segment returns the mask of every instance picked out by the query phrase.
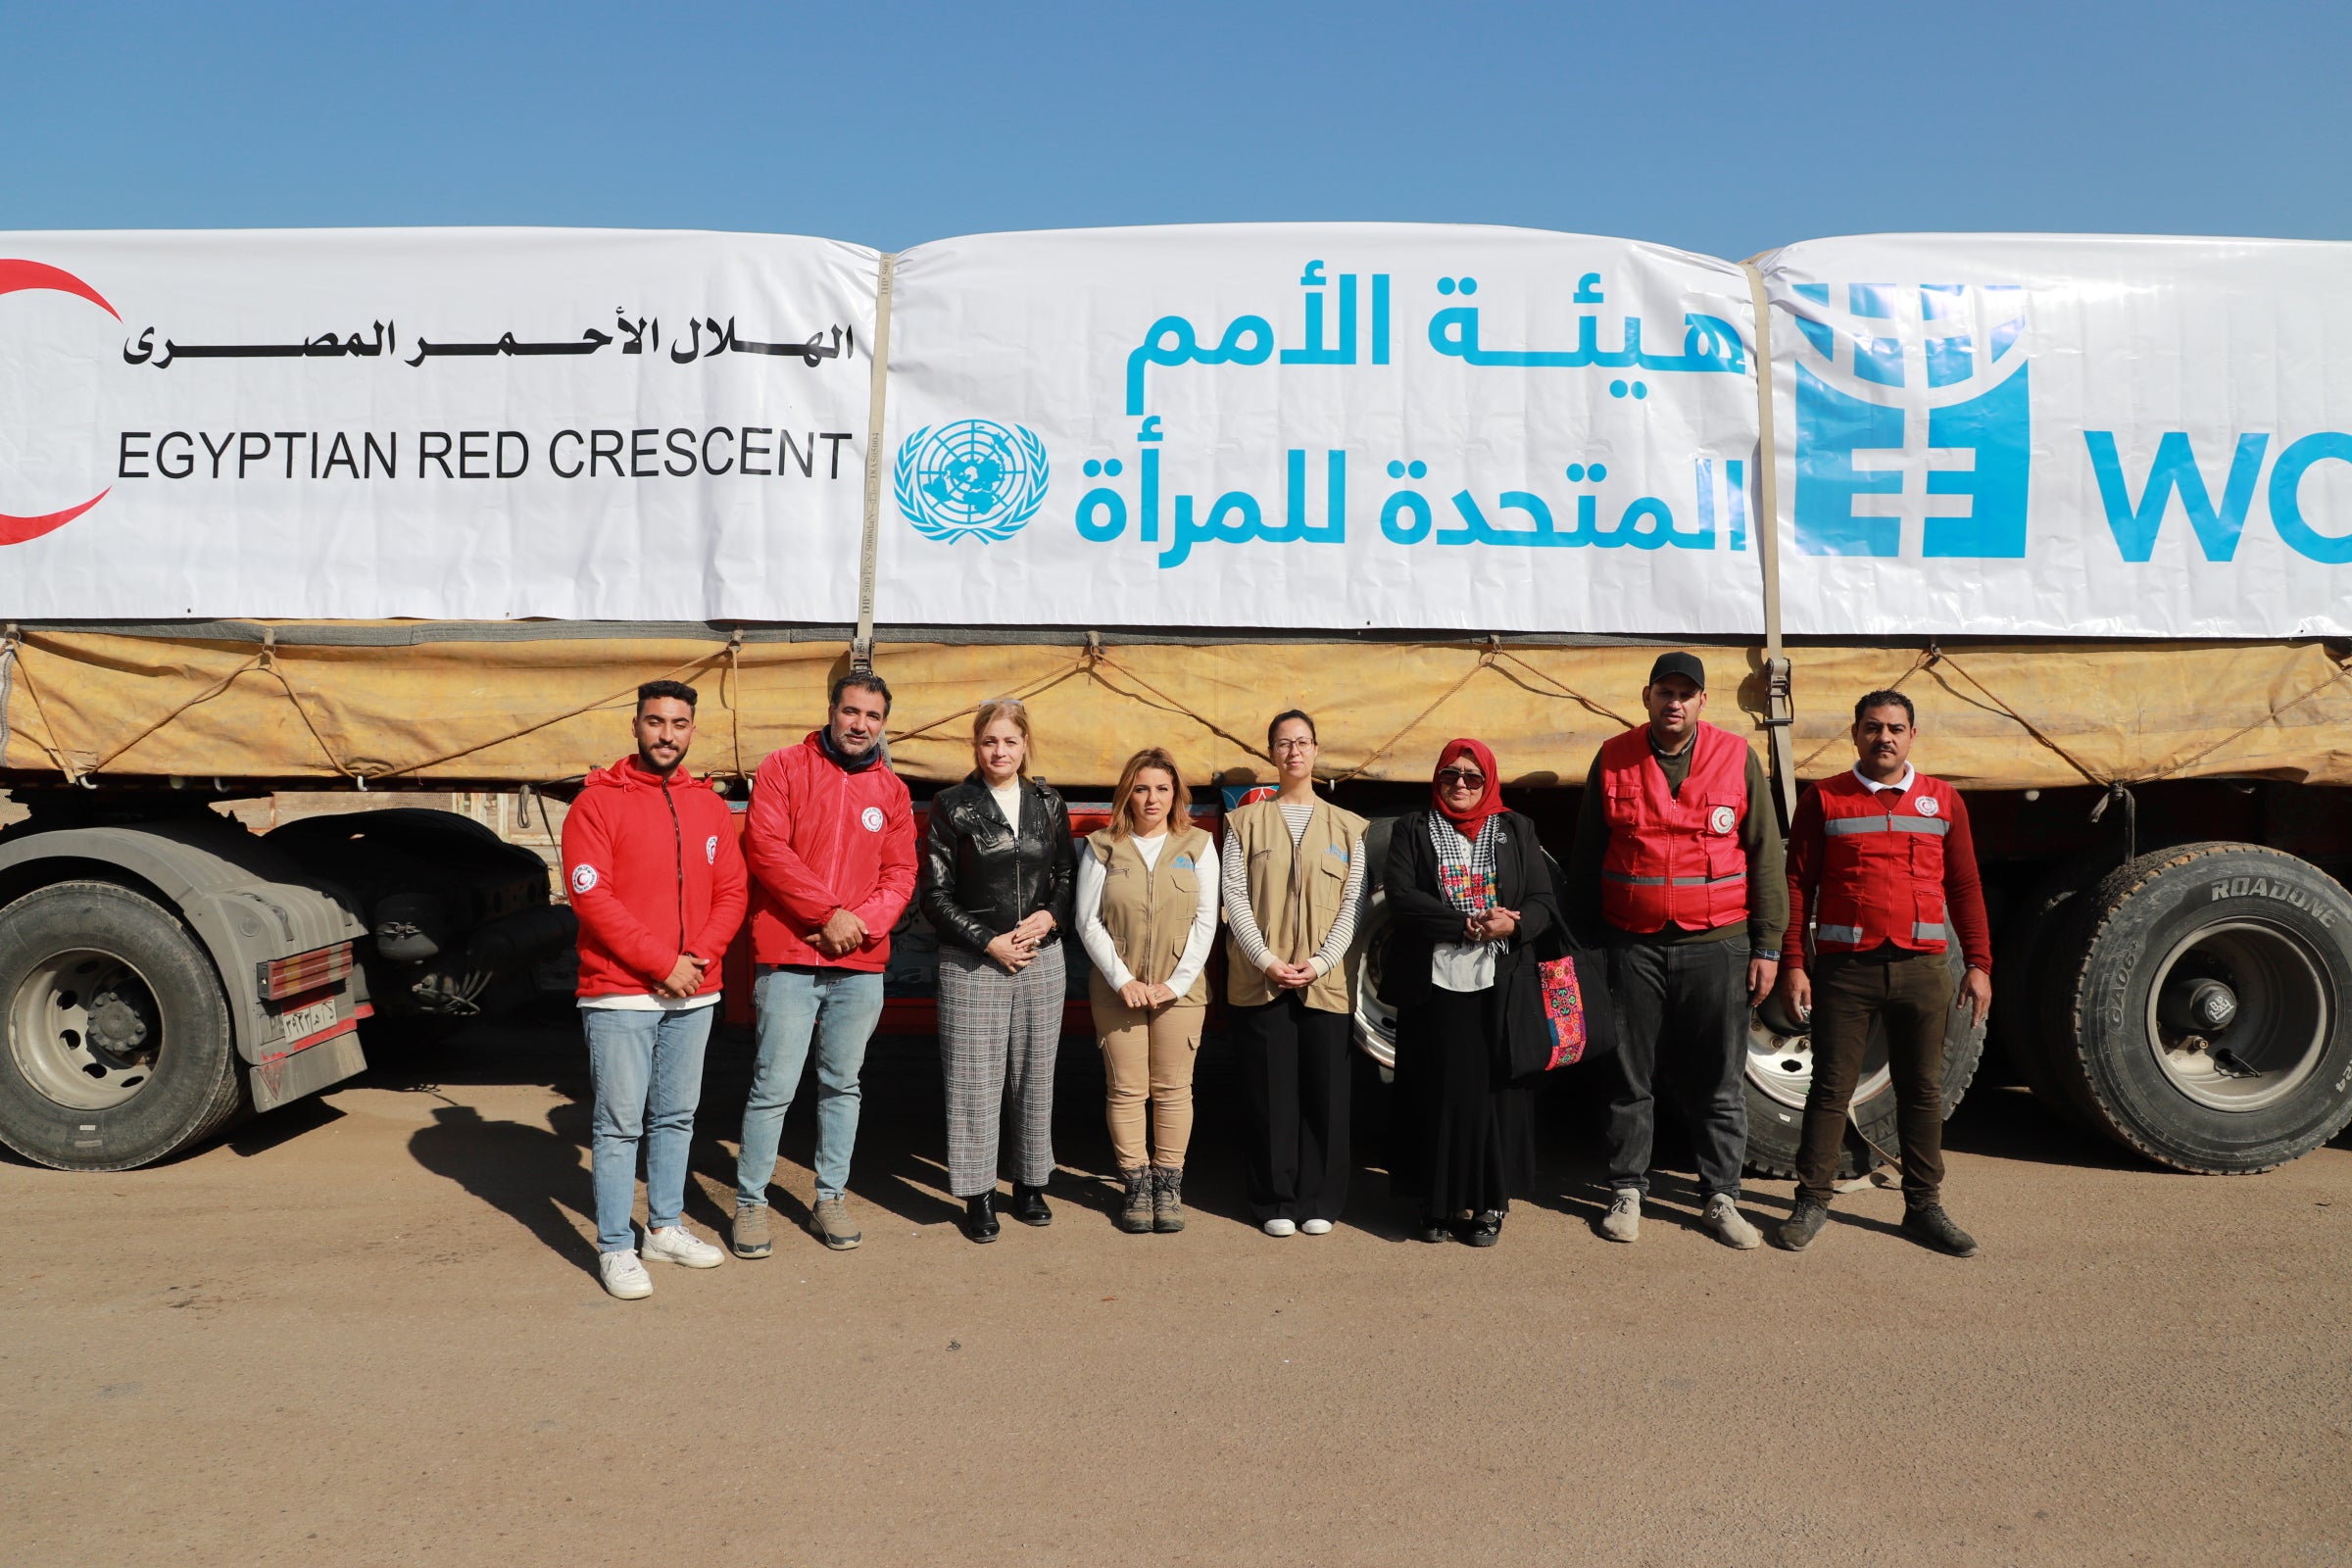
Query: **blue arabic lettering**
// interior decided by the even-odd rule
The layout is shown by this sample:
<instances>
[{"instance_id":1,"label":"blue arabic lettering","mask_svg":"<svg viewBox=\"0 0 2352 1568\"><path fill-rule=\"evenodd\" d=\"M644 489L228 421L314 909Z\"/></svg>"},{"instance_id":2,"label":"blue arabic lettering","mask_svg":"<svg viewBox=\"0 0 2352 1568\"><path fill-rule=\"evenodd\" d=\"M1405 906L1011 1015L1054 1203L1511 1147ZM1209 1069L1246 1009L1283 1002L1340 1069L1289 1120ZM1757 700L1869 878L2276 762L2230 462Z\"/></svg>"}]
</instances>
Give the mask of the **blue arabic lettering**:
<instances>
[{"instance_id":1,"label":"blue arabic lettering","mask_svg":"<svg viewBox=\"0 0 2352 1568\"><path fill-rule=\"evenodd\" d=\"M1639 317L1624 317L1621 349L1607 352L1598 345L1598 317L1589 314L1578 317L1578 346L1572 351L1499 350L1481 347L1477 307L1464 305L1438 311L1430 318L1429 340L1436 352L1483 368L1637 368L1653 372L1745 372L1744 352L1736 329L1717 316L1687 313L1683 354L1675 356L1647 354L1641 349L1642 325ZM1475 278L1441 277L1437 288L1442 295L1473 295L1478 287Z\"/></svg>"},{"instance_id":2,"label":"blue arabic lettering","mask_svg":"<svg viewBox=\"0 0 2352 1568\"><path fill-rule=\"evenodd\" d=\"M1692 548L1712 549L1715 537L1714 467L1712 459L1701 459L1694 462L1699 527L1692 535L1675 534L1675 542ZM1731 458L1725 461L1725 514L1731 551L1744 551L1747 514L1744 487L1744 461Z\"/></svg>"},{"instance_id":3,"label":"blue arabic lettering","mask_svg":"<svg viewBox=\"0 0 2352 1568\"><path fill-rule=\"evenodd\" d=\"M1311 526L1306 519L1306 451L1293 448L1286 455L1287 493L1283 522L1267 524L1258 500L1247 492L1235 491L1219 496L1210 506L1205 519L1196 520L1196 498L1182 493L1174 497L1173 541L1160 555L1158 564L1164 568L1180 565L1188 559L1195 544L1215 541L1240 544L1251 542L1344 544L1346 533L1346 451L1328 450L1326 522ZM1144 539L1154 537L1156 502L1156 453L1145 453L1145 481L1148 487Z\"/></svg>"},{"instance_id":4,"label":"blue arabic lettering","mask_svg":"<svg viewBox=\"0 0 2352 1568\"><path fill-rule=\"evenodd\" d=\"M1270 323L1260 316L1242 316L1229 322L1215 349L1200 348L1193 324L1183 317L1167 316L1153 322L1143 341L1127 358L1127 414L1139 416L1143 412L1145 367L1150 364L1172 368L1186 364L1253 366L1264 363L1273 352L1274 336Z\"/></svg>"},{"instance_id":5,"label":"blue arabic lettering","mask_svg":"<svg viewBox=\"0 0 2352 1568\"><path fill-rule=\"evenodd\" d=\"M1335 347L1326 345L1323 261L1308 262L1298 281L1307 291L1304 302L1306 347L1279 351L1280 365L1356 365L1358 335L1357 273L1341 273L1338 278L1338 341ZM1389 322L1390 273L1372 274L1372 365L1389 364L1390 343Z\"/></svg>"},{"instance_id":6,"label":"blue arabic lettering","mask_svg":"<svg viewBox=\"0 0 2352 1568\"><path fill-rule=\"evenodd\" d=\"M1127 505L1124 497L1111 487L1100 486L1086 492L1078 502L1075 525L1081 537L1095 543L1106 543L1119 537L1127 522ZM1082 467L1086 477L1103 476L1118 477L1124 465L1116 458L1103 462L1090 458Z\"/></svg>"},{"instance_id":7,"label":"blue arabic lettering","mask_svg":"<svg viewBox=\"0 0 2352 1568\"><path fill-rule=\"evenodd\" d=\"M1400 490L1392 494L1384 504L1381 515L1381 526L1384 537L1398 545L1411 545L1428 536L1433 526L1433 514L1428 501L1416 491ZM1393 460L1387 466L1392 479L1410 477L1417 480L1427 476L1427 465L1418 459L1408 464ZM1410 513L1411 522L1399 522L1399 516Z\"/></svg>"}]
</instances>

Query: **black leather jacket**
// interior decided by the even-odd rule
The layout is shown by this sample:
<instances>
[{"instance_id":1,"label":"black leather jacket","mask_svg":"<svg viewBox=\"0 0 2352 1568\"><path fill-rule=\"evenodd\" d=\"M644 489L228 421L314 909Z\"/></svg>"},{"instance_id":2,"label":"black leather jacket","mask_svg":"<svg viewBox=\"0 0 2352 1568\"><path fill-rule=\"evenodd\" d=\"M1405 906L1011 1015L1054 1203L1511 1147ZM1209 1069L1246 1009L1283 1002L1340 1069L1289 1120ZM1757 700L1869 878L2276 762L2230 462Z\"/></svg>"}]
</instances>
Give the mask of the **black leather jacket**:
<instances>
[{"instance_id":1,"label":"black leather jacket","mask_svg":"<svg viewBox=\"0 0 2352 1568\"><path fill-rule=\"evenodd\" d=\"M929 811L920 905L943 943L982 954L988 942L1039 909L1050 911L1056 923L1043 943L1058 942L1072 918L1075 858L1066 805L1055 791L1039 781L1022 780L1020 822L1007 825L990 790L977 773L934 797Z\"/></svg>"}]
</instances>

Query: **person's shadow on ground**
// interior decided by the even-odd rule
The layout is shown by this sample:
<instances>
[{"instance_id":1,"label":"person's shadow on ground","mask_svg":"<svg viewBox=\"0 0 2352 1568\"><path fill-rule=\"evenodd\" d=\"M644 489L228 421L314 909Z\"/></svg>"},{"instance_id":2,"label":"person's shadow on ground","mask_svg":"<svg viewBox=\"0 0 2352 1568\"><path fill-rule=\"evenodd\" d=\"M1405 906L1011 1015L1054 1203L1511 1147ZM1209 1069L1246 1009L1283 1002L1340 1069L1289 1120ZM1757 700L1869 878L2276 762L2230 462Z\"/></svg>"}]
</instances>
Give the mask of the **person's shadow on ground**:
<instances>
[{"instance_id":1,"label":"person's shadow on ground","mask_svg":"<svg viewBox=\"0 0 2352 1568\"><path fill-rule=\"evenodd\" d=\"M486 1121L474 1107L455 1104L436 1107L432 1124L417 1130L410 1139L410 1152L420 1165L455 1182L471 1195L519 1222L553 1250L593 1274L598 1264L595 1245L579 1228L580 1219L593 1224L592 1178L581 1157L583 1138L514 1121Z\"/></svg>"}]
</instances>

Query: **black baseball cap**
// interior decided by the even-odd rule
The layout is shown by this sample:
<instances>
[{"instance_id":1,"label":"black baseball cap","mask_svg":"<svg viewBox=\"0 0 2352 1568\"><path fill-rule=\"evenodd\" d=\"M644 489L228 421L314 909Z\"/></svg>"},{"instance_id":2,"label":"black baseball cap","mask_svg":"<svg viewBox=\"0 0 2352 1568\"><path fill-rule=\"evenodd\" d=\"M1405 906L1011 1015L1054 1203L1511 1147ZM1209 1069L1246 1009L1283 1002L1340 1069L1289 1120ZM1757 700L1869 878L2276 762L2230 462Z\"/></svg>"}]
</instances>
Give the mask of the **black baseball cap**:
<instances>
[{"instance_id":1,"label":"black baseball cap","mask_svg":"<svg viewBox=\"0 0 2352 1568\"><path fill-rule=\"evenodd\" d=\"M1706 689L1704 665L1698 657L1689 652L1677 651L1660 655L1651 667L1647 683L1653 684L1666 675L1679 675L1688 679L1702 692Z\"/></svg>"}]
</instances>

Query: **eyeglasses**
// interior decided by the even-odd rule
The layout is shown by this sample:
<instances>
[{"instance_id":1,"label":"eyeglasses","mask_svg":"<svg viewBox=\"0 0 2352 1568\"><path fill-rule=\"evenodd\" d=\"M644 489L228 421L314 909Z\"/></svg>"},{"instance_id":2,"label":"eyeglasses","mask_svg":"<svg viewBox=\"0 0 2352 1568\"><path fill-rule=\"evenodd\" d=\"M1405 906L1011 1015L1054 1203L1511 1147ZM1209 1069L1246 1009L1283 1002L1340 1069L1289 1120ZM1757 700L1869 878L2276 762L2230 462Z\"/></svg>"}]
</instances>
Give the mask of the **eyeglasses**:
<instances>
[{"instance_id":1,"label":"eyeglasses","mask_svg":"<svg viewBox=\"0 0 2352 1568\"><path fill-rule=\"evenodd\" d=\"M1272 742L1271 749L1277 752L1290 752L1315 749L1316 743L1312 738L1298 737Z\"/></svg>"},{"instance_id":2,"label":"eyeglasses","mask_svg":"<svg viewBox=\"0 0 2352 1568\"><path fill-rule=\"evenodd\" d=\"M1483 773L1455 768L1446 768L1436 774L1437 781L1444 786L1475 789L1484 787L1486 779Z\"/></svg>"}]
</instances>

